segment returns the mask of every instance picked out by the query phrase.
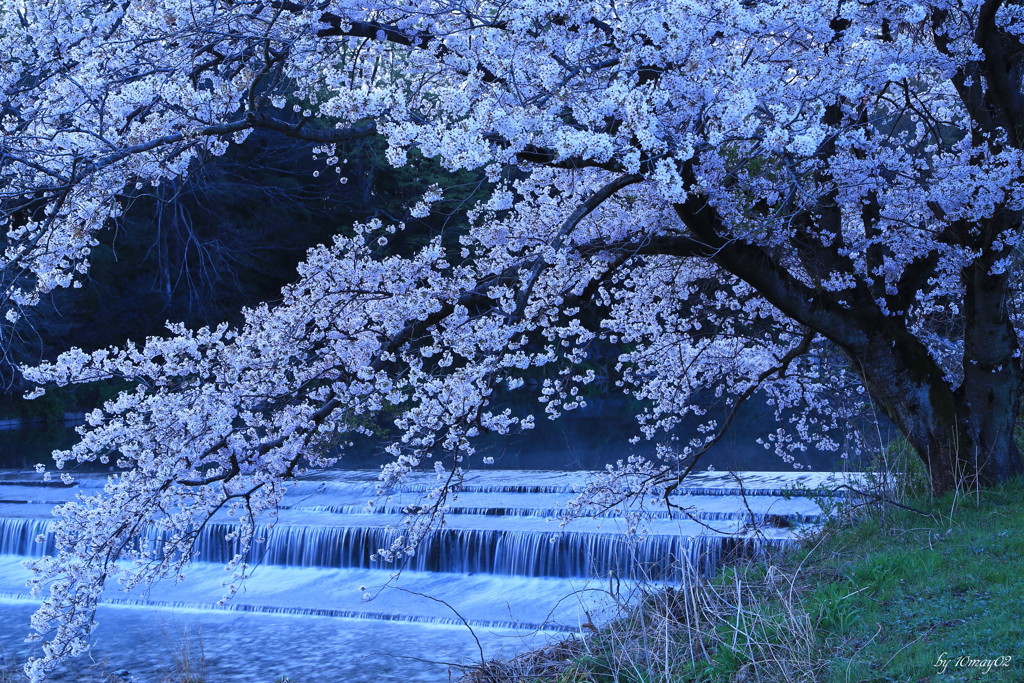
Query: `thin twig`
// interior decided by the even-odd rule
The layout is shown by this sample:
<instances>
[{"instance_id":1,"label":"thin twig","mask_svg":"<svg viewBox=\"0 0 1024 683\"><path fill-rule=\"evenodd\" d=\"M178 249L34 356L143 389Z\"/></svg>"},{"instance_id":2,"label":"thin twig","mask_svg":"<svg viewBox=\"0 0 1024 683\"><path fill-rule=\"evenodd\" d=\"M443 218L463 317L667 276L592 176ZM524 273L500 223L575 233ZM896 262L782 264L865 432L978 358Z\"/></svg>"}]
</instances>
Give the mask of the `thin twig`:
<instances>
[{"instance_id":1,"label":"thin twig","mask_svg":"<svg viewBox=\"0 0 1024 683\"><path fill-rule=\"evenodd\" d=\"M444 600L430 595L395 586L395 589L409 594L428 599L443 605L453 612L466 627L476 643L480 657L482 667L486 661L481 642L470 624L451 604Z\"/></svg>"},{"instance_id":2,"label":"thin twig","mask_svg":"<svg viewBox=\"0 0 1024 683\"><path fill-rule=\"evenodd\" d=\"M933 520L936 519L935 515L898 502L885 497L879 494L858 489L848 484L841 484L829 490L829 493L836 493L841 490L845 489L863 497L868 498L873 502L881 502L906 510Z\"/></svg>"}]
</instances>

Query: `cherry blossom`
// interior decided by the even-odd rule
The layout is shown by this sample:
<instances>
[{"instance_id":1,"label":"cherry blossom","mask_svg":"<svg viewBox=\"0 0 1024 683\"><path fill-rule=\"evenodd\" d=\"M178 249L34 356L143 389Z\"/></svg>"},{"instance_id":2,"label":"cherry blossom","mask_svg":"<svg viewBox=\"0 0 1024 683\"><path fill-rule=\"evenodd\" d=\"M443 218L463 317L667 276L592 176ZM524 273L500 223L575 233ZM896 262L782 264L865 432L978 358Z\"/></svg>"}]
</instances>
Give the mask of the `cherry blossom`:
<instances>
[{"instance_id":1,"label":"cherry blossom","mask_svg":"<svg viewBox=\"0 0 1024 683\"><path fill-rule=\"evenodd\" d=\"M243 549L297 476L343 458L347 439L388 415L394 429L381 479L382 492L413 468L438 460L437 510L456 491L480 432L505 433L583 406L595 374L585 363L600 352L618 360L611 380L642 401L636 437L660 440L688 414L703 419L693 436L652 460L629 458L619 471L630 493L672 485L728 427L737 407L757 392L778 409L779 431L761 438L787 460L808 447L857 449L849 420L871 408L888 418L925 461L937 492L953 487L958 476L993 483L1022 469L1012 435L1020 403L1019 290L1024 122L1020 7L989 0L907 3L632 0L628 3L484 1L128 0L1 1L0 203L6 236L1 261L6 321L48 292L87 278L90 252L132 188L185 178L196 159L223 154L257 128L311 141L333 167L344 142L370 134L386 138L389 163L401 167L414 149L449 169L481 172L490 193L471 208L457 247L437 239L410 256L388 249L397 226L373 221L312 249L280 300L245 311L244 323L193 330L170 324L167 336L90 353L75 349L24 373L43 387L120 378L133 387L90 413L79 442L56 461L108 461L119 467L102 494L61 507L56 554L33 567L49 594L33 625L49 637L45 656L27 666L32 681L84 647L102 585L115 580L130 586L185 569L197 530L214 515L234 515ZM537 415L506 411L495 398L507 391L534 392ZM418 515L390 555L408 552L433 515ZM409 210L425 216L445 191L434 186ZM725 406L712 420L708 397ZM158 548L143 531L162 530Z\"/></svg>"}]
</instances>

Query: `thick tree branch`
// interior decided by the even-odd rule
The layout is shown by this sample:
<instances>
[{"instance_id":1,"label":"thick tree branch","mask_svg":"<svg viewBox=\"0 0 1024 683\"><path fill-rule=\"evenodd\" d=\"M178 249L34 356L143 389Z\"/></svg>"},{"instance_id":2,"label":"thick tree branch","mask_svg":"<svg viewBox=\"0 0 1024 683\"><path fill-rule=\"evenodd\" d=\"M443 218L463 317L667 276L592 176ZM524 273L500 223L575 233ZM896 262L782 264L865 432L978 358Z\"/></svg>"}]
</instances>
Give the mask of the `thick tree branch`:
<instances>
[{"instance_id":1,"label":"thick tree branch","mask_svg":"<svg viewBox=\"0 0 1024 683\"><path fill-rule=\"evenodd\" d=\"M1019 148L1024 144L1024 95L1020 90L1022 72L1021 57L1024 47L1018 39L999 27L995 18L1004 0L986 0L979 11L975 42L983 51L985 58L981 64L989 87L986 94L1000 114L1006 131L1013 146Z\"/></svg>"},{"instance_id":2,"label":"thick tree branch","mask_svg":"<svg viewBox=\"0 0 1024 683\"><path fill-rule=\"evenodd\" d=\"M614 179L603 186L591 195L565 219L552 241L550 246L557 250L563 247L568 237L579 224L583 220L620 190L644 180L643 176L636 174L627 174ZM514 318L521 316L525 310L528 300L545 265L538 257L531 268L525 282L517 296Z\"/></svg>"}]
</instances>

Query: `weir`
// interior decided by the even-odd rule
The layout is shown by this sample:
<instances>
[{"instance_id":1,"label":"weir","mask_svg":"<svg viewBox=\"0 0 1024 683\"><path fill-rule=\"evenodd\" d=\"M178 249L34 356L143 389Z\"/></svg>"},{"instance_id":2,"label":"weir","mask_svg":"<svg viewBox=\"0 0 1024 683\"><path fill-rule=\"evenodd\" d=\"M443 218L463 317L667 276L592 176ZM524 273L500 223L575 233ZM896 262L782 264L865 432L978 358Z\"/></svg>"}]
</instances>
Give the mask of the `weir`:
<instances>
[{"instance_id":1,"label":"weir","mask_svg":"<svg viewBox=\"0 0 1024 683\"><path fill-rule=\"evenodd\" d=\"M594 578L614 574L623 578L681 579L689 573L709 575L726 560L753 557L789 542L785 537L664 534L630 537L622 533L489 528L469 529L443 528L430 531L401 566L408 570L458 574L482 573L531 577ZM343 516L336 517L340 526L295 526L279 524L272 529L257 527L257 536L267 540L252 547L245 558L246 563L301 568L370 568L386 570L395 566L374 557L378 549L389 547L403 532L395 527L347 525ZM55 552L49 521L31 519L1 519L0 524L0 554L38 557ZM197 561L225 564L239 553L238 541L227 539L234 526L216 522L206 526L196 541ZM158 555L164 537L161 532L148 533L146 541ZM692 524L687 527L691 532L700 531Z\"/></svg>"},{"instance_id":2,"label":"weir","mask_svg":"<svg viewBox=\"0 0 1024 683\"><path fill-rule=\"evenodd\" d=\"M185 582L165 581L127 595L112 587L105 595L105 604L122 609L178 608L194 613L231 612L249 618L265 615L336 619L339 623L401 622L413 627L442 626L518 632L576 631L605 605L614 604L635 580L680 582L688 576L713 574L725 561L761 556L793 541L800 527L818 522L822 511L807 492L820 489L838 495L835 479L823 474L748 473L739 484L732 475L703 472L673 494L669 510L658 497L638 501L629 509L603 510L593 518L575 520L562 527L558 519L586 476L578 473L495 471L471 473L447 512L445 526L430 530L401 567L375 559L378 549L390 547L401 532L402 512L416 509L436 483L432 474L417 474L387 496L377 495L373 471L337 471L298 482L285 497L275 526L259 528L256 535L264 540L251 548L245 561L256 569L238 594L224 606L219 603L225 592L223 565L239 552L227 517L209 523L196 538L197 560L187 568ZM0 602L29 602L21 560L53 553L51 506L97 490L105 480L102 476L84 476L73 486L41 485L34 474L0 472ZM158 553L165 536L153 527L142 535L149 548ZM624 518L643 519L640 533L634 533Z\"/></svg>"}]
</instances>

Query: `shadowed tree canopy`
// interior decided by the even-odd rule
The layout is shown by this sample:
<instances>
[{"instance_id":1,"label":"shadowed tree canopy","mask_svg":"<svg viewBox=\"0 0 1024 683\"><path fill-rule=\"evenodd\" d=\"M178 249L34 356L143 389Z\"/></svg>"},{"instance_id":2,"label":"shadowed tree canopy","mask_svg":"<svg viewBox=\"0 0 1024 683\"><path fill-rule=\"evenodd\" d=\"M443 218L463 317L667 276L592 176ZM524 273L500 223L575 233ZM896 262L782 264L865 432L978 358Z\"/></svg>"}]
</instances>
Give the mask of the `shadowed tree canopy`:
<instances>
[{"instance_id":1,"label":"shadowed tree canopy","mask_svg":"<svg viewBox=\"0 0 1024 683\"><path fill-rule=\"evenodd\" d=\"M641 434L654 439L689 414L703 414L698 394L737 405L759 391L788 418L765 442L785 459L804 446L857 448L847 423L870 408L887 417L925 461L935 490L1003 480L1022 470L1013 435L1021 394L1020 257L1024 128L1024 7L991 0L927 3L676 1L587 2L192 0L51 0L32 4L0 0L1 90L0 194L6 238L0 269L8 322L46 293L76 284L88 272L92 250L133 192L174 192L205 155L219 155L257 131L314 143L319 175L347 180L338 145L374 134L387 141L387 161L400 168L415 154L486 178L486 196L472 200L457 239L435 238L413 250L393 248L409 228L386 215L367 220L309 250L295 277L272 302L245 309L238 322L194 329L171 324L168 335L89 354L74 348L24 374L44 386L123 378L133 387L90 414L79 441L58 462L112 460L122 469L103 495L63 507L56 532L61 554L36 564L40 578L59 576L34 625L54 638L28 672L38 681L55 661L82 650L102 583L116 575L132 586L187 563L195 533L217 510L236 510L242 546L250 542L256 516L276 507L291 478L334 462L324 451L387 410L397 414L384 487L438 451L439 488L457 491L460 469L479 432L529 428L535 416L493 409L495 391L531 390L538 367L549 377L537 388L538 412L554 417L581 405L581 389L595 378L584 362L595 343L618 348L617 382L646 406L638 421ZM649 462L633 457L592 494L615 498L614 477L668 488L732 422L730 412ZM152 556L131 540L143 523L169 529L171 551ZM409 215L426 217L451 189L442 182L423 191ZM405 552L431 515L420 515L393 554Z\"/></svg>"}]
</instances>

